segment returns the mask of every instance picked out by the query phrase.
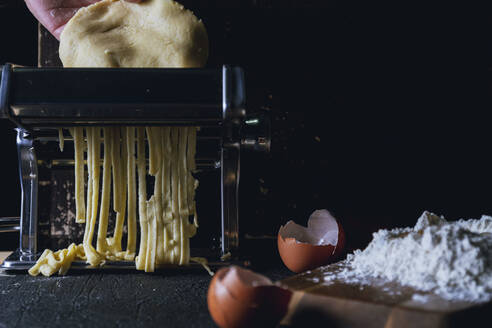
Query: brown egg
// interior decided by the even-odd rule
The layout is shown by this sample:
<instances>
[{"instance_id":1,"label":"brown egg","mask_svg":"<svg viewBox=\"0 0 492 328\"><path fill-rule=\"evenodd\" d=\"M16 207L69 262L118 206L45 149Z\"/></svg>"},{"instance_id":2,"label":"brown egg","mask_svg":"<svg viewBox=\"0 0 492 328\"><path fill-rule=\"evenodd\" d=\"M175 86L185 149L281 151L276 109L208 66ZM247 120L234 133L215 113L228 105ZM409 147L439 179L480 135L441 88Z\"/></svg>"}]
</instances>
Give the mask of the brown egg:
<instances>
[{"instance_id":1,"label":"brown egg","mask_svg":"<svg viewBox=\"0 0 492 328\"><path fill-rule=\"evenodd\" d=\"M277 325L286 313L291 296L291 291L275 285L266 277L249 270L235 266L231 266L219 270L214 276L209 286L207 297L207 301L210 314L217 325L223 328L236 327L273 327Z\"/></svg>"},{"instance_id":2,"label":"brown egg","mask_svg":"<svg viewBox=\"0 0 492 328\"><path fill-rule=\"evenodd\" d=\"M286 225L281 227L279 231L277 240L279 253L282 260L287 267L292 271L297 273L316 268L320 266L328 264L338 259L344 250L345 242L345 233L340 223L326 210L318 210L313 213L309 219L307 228L290 221Z\"/></svg>"}]
</instances>

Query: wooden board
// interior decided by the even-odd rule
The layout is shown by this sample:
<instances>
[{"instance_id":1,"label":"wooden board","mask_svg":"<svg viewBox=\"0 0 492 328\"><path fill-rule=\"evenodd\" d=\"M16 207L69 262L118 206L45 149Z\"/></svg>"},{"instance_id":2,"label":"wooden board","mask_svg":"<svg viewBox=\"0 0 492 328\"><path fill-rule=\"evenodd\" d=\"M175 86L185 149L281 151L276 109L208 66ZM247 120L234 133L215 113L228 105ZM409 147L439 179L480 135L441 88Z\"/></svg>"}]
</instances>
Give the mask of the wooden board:
<instances>
[{"instance_id":1,"label":"wooden board","mask_svg":"<svg viewBox=\"0 0 492 328\"><path fill-rule=\"evenodd\" d=\"M289 311L281 324L301 327L307 323L315 321L328 327L364 327L369 328L383 327L387 328L398 327L466 327L473 323L473 327L491 327L489 316L492 309L492 303L480 304L465 302L451 302L433 294L418 292L414 289L379 279L371 279L370 284L351 283L339 280L329 284L322 284L324 274L340 270L341 264L333 264L323 270L318 269L282 280L280 283L295 291L289 307Z\"/></svg>"}]
</instances>

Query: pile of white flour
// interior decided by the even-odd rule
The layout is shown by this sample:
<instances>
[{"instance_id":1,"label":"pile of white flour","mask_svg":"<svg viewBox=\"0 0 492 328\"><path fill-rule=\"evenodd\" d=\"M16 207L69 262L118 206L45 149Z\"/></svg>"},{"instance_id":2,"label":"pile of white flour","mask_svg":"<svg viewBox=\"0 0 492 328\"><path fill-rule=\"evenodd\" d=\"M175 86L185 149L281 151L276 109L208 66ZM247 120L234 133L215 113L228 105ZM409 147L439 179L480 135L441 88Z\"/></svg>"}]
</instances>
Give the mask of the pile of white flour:
<instances>
[{"instance_id":1,"label":"pile of white flour","mask_svg":"<svg viewBox=\"0 0 492 328\"><path fill-rule=\"evenodd\" d=\"M448 300L460 300L478 302L484 302L492 299L492 217L484 216L479 220L462 220L450 222L429 212L424 212L413 228L398 228L391 230L380 230L373 234L373 239L364 251L357 250L345 260L346 268L337 273L326 274L324 278L325 282L342 278L346 280L363 284L366 277L377 277L397 282L425 292L429 291L435 293Z\"/></svg>"}]
</instances>

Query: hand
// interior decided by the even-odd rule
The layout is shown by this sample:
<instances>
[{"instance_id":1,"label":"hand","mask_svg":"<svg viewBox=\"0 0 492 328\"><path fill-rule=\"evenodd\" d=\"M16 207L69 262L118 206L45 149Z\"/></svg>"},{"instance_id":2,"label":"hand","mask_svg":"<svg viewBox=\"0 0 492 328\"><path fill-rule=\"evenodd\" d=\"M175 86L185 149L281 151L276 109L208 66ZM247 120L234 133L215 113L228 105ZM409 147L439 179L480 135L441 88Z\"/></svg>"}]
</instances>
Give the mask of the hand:
<instances>
[{"instance_id":1,"label":"hand","mask_svg":"<svg viewBox=\"0 0 492 328\"><path fill-rule=\"evenodd\" d=\"M38 19L40 23L58 39L65 25L76 12L82 7L84 7L99 1L100 0L25 0L27 6L34 16ZM131 2L140 2L143 0L125 0Z\"/></svg>"}]
</instances>

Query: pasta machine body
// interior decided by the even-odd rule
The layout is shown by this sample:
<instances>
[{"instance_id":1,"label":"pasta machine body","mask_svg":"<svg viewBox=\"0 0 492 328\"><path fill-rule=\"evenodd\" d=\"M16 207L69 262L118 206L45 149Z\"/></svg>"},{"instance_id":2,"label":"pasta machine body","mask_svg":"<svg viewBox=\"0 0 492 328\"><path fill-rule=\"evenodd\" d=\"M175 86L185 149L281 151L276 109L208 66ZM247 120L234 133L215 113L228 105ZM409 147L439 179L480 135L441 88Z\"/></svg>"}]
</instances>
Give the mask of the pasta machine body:
<instances>
[{"instance_id":1,"label":"pasta machine body","mask_svg":"<svg viewBox=\"0 0 492 328\"><path fill-rule=\"evenodd\" d=\"M216 69L148 68L31 68L7 64L1 66L0 87L0 118L11 120L16 125L19 172L22 193L19 228L20 234L19 249L3 262L2 268L10 270L25 270L34 264L41 251L38 239L40 225L49 223L45 216L54 215L47 210L46 200L57 203L67 202L70 195L51 195L49 200L43 199L39 191L43 184L45 175L56 167L63 167L73 171L73 157L68 144L65 148L69 151L62 153L56 150L59 140L59 129L77 126L138 125L142 126L171 125L199 127L196 162L199 170L219 171L220 189L217 194L220 199L220 218L200 217L204 226L214 221L219 230L215 239L217 246L206 247L209 251L206 255L212 263L218 263L221 256L230 253L233 260L239 259L239 225L238 196L241 148L248 148L260 151L268 151L270 145L269 120L263 115L249 115L246 111L246 102L244 72L240 67L224 66ZM105 268L134 268L133 262L108 262ZM84 262L74 262L73 268L88 268ZM63 139L69 143L73 140L67 133ZM191 256L201 255L195 253L192 245ZM197 195L197 207L200 212L200 203Z\"/></svg>"}]
</instances>

